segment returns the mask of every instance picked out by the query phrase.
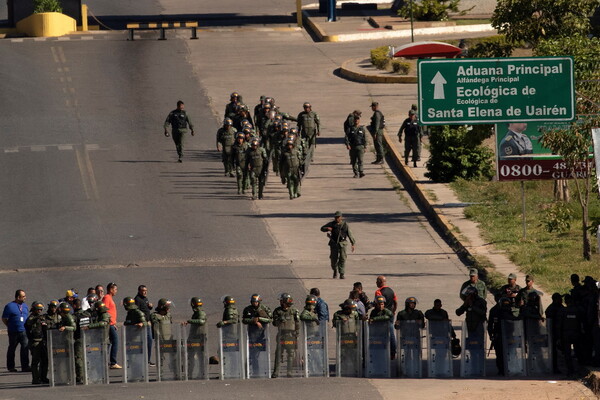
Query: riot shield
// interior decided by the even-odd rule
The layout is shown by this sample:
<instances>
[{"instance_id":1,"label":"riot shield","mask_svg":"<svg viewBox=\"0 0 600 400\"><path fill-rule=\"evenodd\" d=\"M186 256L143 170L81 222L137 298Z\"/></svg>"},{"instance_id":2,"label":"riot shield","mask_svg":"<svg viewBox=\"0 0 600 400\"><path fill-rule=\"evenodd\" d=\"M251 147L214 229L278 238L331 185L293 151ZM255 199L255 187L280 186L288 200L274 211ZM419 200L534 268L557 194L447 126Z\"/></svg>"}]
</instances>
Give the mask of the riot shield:
<instances>
[{"instance_id":1,"label":"riot shield","mask_svg":"<svg viewBox=\"0 0 600 400\"><path fill-rule=\"evenodd\" d=\"M109 384L108 364L109 362L108 345L108 331L105 327L94 329L81 329L81 339L83 351L84 377L84 384Z\"/></svg>"},{"instance_id":2,"label":"riot shield","mask_svg":"<svg viewBox=\"0 0 600 400\"><path fill-rule=\"evenodd\" d=\"M339 377L362 377L362 322L352 319L347 320L340 320L336 321L336 375Z\"/></svg>"},{"instance_id":3,"label":"riot shield","mask_svg":"<svg viewBox=\"0 0 600 400\"><path fill-rule=\"evenodd\" d=\"M220 367L220 379L242 379L244 376L244 358L241 333L241 324L238 323L234 324L229 324L225 325L219 329L219 341L220 345L219 349Z\"/></svg>"},{"instance_id":4,"label":"riot shield","mask_svg":"<svg viewBox=\"0 0 600 400\"><path fill-rule=\"evenodd\" d=\"M367 378L389 378L391 375L390 329L390 321L382 321L380 322L374 322L366 325L365 333L366 353L366 360L365 365Z\"/></svg>"},{"instance_id":5,"label":"riot shield","mask_svg":"<svg viewBox=\"0 0 600 400\"><path fill-rule=\"evenodd\" d=\"M302 326L302 343L304 358L304 377L324 377L328 376L328 369L327 336L327 322L322 320L318 326L315 322L309 321L303 321Z\"/></svg>"},{"instance_id":6,"label":"riot shield","mask_svg":"<svg viewBox=\"0 0 600 400\"><path fill-rule=\"evenodd\" d=\"M461 377L465 378L485 376L486 346L486 326L485 322L479 325L476 330L470 332L465 321L462 327L462 342L463 346L461 360Z\"/></svg>"},{"instance_id":7,"label":"riot shield","mask_svg":"<svg viewBox=\"0 0 600 400\"><path fill-rule=\"evenodd\" d=\"M147 327L139 327L135 325L127 325L122 328L123 342L124 366L123 365L124 383L133 382L149 382L148 367L147 338Z\"/></svg>"},{"instance_id":8,"label":"riot shield","mask_svg":"<svg viewBox=\"0 0 600 400\"><path fill-rule=\"evenodd\" d=\"M451 324L449 320L446 321L427 321L428 363L428 376L432 378L448 378L453 376L451 346L450 347L451 332Z\"/></svg>"},{"instance_id":9,"label":"riot shield","mask_svg":"<svg viewBox=\"0 0 600 400\"><path fill-rule=\"evenodd\" d=\"M552 373L552 355L551 320L546 321L531 319L525 320L525 328L527 351L527 376L546 375Z\"/></svg>"},{"instance_id":10,"label":"riot shield","mask_svg":"<svg viewBox=\"0 0 600 400\"><path fill-rule=\"evenodd\" d=\"M189 380L201 380L208 379L208 370L209 366L208 359L208 355L206 347L207 340L206 329L206 325L191 324L185 325L183 353L184 365L184 376Z\"/></svg>"},{"instance_id":11,"label":"riot shield","mask_svg":"<svg viewBox=\"0 0 600 400\"><path fill-rule=\"evenodd\" d=\"M525 359L523 320L502 320L501 323L504 360L504 367L506 377L522 376L526 376Z\"/></svg>"},{"instance_id":12,"label":"riot shield","mask_svg":"<svg viewBox=\"0 0 600 400\"><path fill-rule=\"evenodd\" d=\"M246 379L259 378L270 378L270 343L269 324L265 324L263 328L259 328L255 325L246 325L245 335L246 353Z\"/></svg>"},{"instance_id":13,"label":"riot shield","mask_svg":"<svg viewBox=\"0 0 600 400\"><path fill-rule=\"evenodd\" d=\"M422 376L421 331L418 321L399 321L398 342L399 349L398 366L400 372L403 376L411 378L419 378Z\"/></svg>"},{"instance_id":14,"label":"riot shield","mask_svg":"<svg viewBox=\"0 0 600 400\"><path fill-rule=\"evenodd\" d=\"M277 345L274 363L274 375L278 375L281 370L285 371L287 377L300 377L304 375L301 365L299 350L299 333L294 330L284 329L280 326L278 327L277 340Z\"/></svg>"},{"instance_id":15,"label":"riot shield","mask_svg":"<svg viewBox=\"0 0 600 400\"><path fill-rule=\"evenodd\" d=\"M55 328L47 331L48 362L50 379L50 386L65 385L76 385L75 368L74 343L73 331L65 330L61 332Z\"/></svg>"},{"instance_id":16,"label":"riot shield","mask_svg":"<svg viewBox=\"0 0 600 400\"><path fill-rule=\"evenodd\" d=\"M171 336L163 338L157 331L155 334L155 342L157 358L157 381L181 380L182 376L181 359L181 349L180 342L181 332L180 325L176 324L172 324L171 329Z\"/></svg>"}]
</instances>

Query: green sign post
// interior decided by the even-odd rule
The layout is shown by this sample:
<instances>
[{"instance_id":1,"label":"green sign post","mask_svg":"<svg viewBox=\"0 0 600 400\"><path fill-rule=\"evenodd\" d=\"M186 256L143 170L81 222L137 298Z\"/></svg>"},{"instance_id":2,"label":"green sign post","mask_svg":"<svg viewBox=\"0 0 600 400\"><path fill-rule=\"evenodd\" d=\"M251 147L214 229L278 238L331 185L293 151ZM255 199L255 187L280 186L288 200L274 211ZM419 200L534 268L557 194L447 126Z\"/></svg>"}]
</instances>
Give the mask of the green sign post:
<instances>
[{"instance_id":1,"label":"green sign post","mask_svg":"<svg viewBox=\"0 0 600 400\"><path fill-rule=\"evenodd\" d=\"M540 121L572 121L575 117L575 93L572 57L532 57L526 58L468 59L418 60L418 88L420 115L420 122L425 125L468 124L476 124L517 121L521 122Z\"/></svg>"}]
</instances>

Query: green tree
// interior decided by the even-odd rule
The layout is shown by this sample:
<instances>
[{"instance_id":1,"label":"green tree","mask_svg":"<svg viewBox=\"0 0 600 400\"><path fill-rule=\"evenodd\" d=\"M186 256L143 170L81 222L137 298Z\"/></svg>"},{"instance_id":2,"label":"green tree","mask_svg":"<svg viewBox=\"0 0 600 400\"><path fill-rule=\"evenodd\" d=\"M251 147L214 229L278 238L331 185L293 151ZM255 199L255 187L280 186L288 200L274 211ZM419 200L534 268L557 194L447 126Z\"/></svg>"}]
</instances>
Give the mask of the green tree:
<instances>
[{"instance_id":1,"label":"green tree","mask_svg":"<svg viewBox=\"0 0 600 400\"><path fill-rule=\"evenodd\" d=\"M411 6L412 8L412 14L415 19L421 21L444 21L448 20L448 12L459 12L458 5L459 7L460 0L421 0L419 1L415 0L410 2L406 2L398 11L398 15L404 18L410 18L411 14Z\"/></svg>"},{"instance_id":2,"label":"green tree","mask_svg":"<svg viewBox=\"0 0 600 400\"><path fill-rule=\"evenodd\" d=\"M585 36L570 36L540 42L535 51L536 56L549 56L572 55L575 61L575 71L577 102L576 101L577 118L571 125L571 129L562 129L552 130L544 133L540 141L543 146L548 148L554 153L561 155L567 165L575 184L577 196L582 212L582 227L583 257L587 260L591 260L590 227L588 210L594 170L593 163L589 159L590 149L592 145L591 129L600 125L600 40L596 38L589 38ZM583 177L576 172L582 170L586 172Z\"/></svg>"},{"instance_id":3,"label":"green tree","mask_svg":"<svg viewBox=\"0 0 600 400\"><path fill-rule=\"evenodd\" d=\"M508 40L513 42L524 41L529 42L535 47L540 40L563 36L584 35L591 30L589 18L600 4L598 0L498 0L497 5L491 20L492 26L497 29L499 33L505 34Z\"/></svg>"}]
</instances>

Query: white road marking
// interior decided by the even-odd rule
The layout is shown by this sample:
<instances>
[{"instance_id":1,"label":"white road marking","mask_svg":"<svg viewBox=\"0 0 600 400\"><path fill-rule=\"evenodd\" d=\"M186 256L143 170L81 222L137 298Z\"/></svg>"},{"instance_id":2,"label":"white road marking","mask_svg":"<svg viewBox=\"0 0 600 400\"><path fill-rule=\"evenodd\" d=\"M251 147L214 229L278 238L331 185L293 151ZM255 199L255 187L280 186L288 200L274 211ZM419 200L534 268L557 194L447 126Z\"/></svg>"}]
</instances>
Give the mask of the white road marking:
<instances>
[{"instance_id":1,"label":"white road marking","mask_svg":"<svg viewBox=\"0 0 600 400\"><path fill-rule=\"evenodd\" d=\"M11 42L16 43L21 43L25 40L22 38L18 38L20 39L11 39Z\"/></svg>"},{"instance_id":2,"label":"white road marking","mask_svg":"<svg viewBox=\"0 0 600 400\"><path fill-rule=\"evenodd\" d=\"M31 146L30 149L31 151L36 152L41 152L46 151L46 146Z\"/></svg>"},{"instance_id":3,"label":"white road marking","mask_svg":"<svg viewBox=\"0 0 600 400\"><path fill-rule=\"evenodd\" d=\"M7 153L15 153L19 152L19 149L17 148L12 148L8 149L4 149L4 152Z\"/></svg>"},{"instance_id":4,"label":"white road marking","mask_svg":"<svg viewBox=\"0 0 600 400\"><path fill-rule=\"evenodd\" d=\"M71 145L58 145L58 150L63 151L69 150L73 150L73 146Z\"/></svg>"}]
</instances>

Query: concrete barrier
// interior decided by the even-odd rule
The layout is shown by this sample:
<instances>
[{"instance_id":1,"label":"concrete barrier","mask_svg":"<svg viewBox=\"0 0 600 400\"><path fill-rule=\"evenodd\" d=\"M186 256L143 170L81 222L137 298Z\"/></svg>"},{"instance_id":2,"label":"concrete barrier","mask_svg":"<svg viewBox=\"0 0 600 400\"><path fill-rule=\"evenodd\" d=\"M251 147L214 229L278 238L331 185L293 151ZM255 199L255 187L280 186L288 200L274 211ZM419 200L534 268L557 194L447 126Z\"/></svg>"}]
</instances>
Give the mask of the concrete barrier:
<instances>
[{"instance_id":1,"label":"concrete barrier","mask_svg":"<svg viewBox=\"0 0 600 400\"><path fill-rule=\"evenodd\" d=\"M25 34L32 37L47 37L62 36L77 30L76 20L66 15L60 13L52 12L50 13L39 13L33 14L28 17L17 22L16 26L18 32Z\"/></svg>"}]
</instances>

